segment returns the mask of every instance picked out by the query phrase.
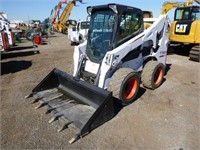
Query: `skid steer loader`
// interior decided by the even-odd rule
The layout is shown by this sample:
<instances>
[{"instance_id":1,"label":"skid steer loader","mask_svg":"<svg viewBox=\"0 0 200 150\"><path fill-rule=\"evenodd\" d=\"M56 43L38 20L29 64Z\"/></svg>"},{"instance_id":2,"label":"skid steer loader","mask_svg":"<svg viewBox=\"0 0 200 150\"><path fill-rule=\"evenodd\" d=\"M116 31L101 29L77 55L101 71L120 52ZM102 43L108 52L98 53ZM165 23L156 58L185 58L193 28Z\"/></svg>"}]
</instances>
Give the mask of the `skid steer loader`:
<instances>
[{"instance_id":1,"label":"skid steer loader","mask_svg":"<svg viewBox=\"0 0 200 150\"><path fill-rule=\"evenodd\" d=\"M65 120L66 121L64 125L59 131L69 127L70 128L75 129L76 136L69 141L72 143L87 134L91 131L104 123L114 117L115 114L114 97L120 99L123 105L127 105L131 103L135 100L139 90L141 81L146 88L155 89L161 85L164 74L168 41L168 37L166 33L168 30L168 18L166 15L162 15L146 30L143 29L143 12L137 8L116 4L107 4L105 5L95 6L87 8L88 13L91 17L88 38L85 42L75 47L74 54L74 71L73 76L57 69L52 70L32 91L32 93L25 98L33 97L35 98L34 102L40 102L40 104L37 108L44 106L48 106L46 114L52 112L55 116L48 122L52 122L58 119Z\"/></svg>"}]
</instances>

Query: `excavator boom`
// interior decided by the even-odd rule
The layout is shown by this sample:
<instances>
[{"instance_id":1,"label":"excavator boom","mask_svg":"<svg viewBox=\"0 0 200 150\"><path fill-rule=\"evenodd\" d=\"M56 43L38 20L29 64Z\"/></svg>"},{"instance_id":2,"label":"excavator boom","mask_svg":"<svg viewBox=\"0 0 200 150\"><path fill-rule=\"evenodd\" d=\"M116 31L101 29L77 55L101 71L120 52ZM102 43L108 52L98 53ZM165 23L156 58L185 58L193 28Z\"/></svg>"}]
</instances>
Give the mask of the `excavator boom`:
<instances>
[{"instance_id":1,"label":"excavator boom","mask_svg":"<svg viewBox=\"0 0 200 150\"><path fill-rule=\"evenodd\" d=\"M82 0L71 0L73 1L68 1L67 4L62 13L56 24L54 24L54 28L60 32L63 33L67 33L67 27L66 22L68 19L73 8L76 4L77 1L81 3L82 3Z\"/></svg>"},{"instance_id":2,"label":"excavator boom","mask_svg":"<svg viewBox=\"0 0 200 150\"><path fill-rule=\"evenodd\" d=\"M161 14L165 14L170 10L174 8L180 7L182 5L178 2L165 2L162 7L160 15Z\"/></svg>"},{"instance_id":3,"label":"excavator boom","mask_svg":"<svg viewBox=\"0 0 200 150\"><path fill-rule=\"evenodd\" d=\"M166 1L163 5L161 9L160 15L161 14L165 14L172 9L175 8L181 7L192 6L193 2L195 2L199 4L200 4L200 0L187 0L187 1L183 3L180 2L176 2Z\"/></svg>"},{"instance_id":4,"label":"excavator boom","mask_svg":"<svg viewBox=\"0 0 200 150\"><path fill-rule=\"evenodd\" d=\"M199 4L200 4L200 0L188 0L181 5L183 7L189 6L192 6L193 2L195 2Z\"/></svg>"}]
</instances>

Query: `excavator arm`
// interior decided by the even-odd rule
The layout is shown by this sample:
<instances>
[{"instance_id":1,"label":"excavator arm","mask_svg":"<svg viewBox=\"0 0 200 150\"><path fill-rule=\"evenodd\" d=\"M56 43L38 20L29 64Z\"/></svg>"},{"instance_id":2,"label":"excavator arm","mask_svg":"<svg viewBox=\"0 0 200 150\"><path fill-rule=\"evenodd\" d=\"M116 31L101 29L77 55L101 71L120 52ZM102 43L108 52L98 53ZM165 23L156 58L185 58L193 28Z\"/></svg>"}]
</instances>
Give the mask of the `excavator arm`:
<instances>
[{"instance_id":1,"label":"excavator arm","mask_svg":"<svg viewBox=\"0 0 200 150\"><path fill-rule=\"evenodd\" d=\"M165 2L162 7L160 15L161 14L165 14L170 10L174 8L180 7L182 5L178 2Z\"/></svg>"},{"instance_id":2,"label":"excavator arm","mask_svg":"<svg viewBox=\"0 0 200 150\"><path fill-rule=\"evenodd\" d=\"M181 5L183 7L189 6L192 6L193 2L195 2L199 4L200 4L200 0L188 0Z\"/></svg>"},{"instance_id":3,"label":"excavator arm","mask_svg":"<svg viewBox=\"0 0 200 150\"><path fill-rule=\"evenodd\" d=\"M68 19L73 8L76 4L76 1L80 1L78 2L82 3L82 0L71 0L73 1L68 1L66 6L60 17L57 22L54 26L55 29L62 33L66 33L67 31L67 27L66 22Z\"/></svg>"},{"instance_id":4,"label":"excavator arm","mask_svg":"<svg viewBox=\"0 0 200 150\"><path fill-rule=\"evenodd\" d=\"M71 2L68 2L62 14L61 13L61 17L59 18L57 23L56 24L56 28L59 32L63 33L64 31L65 26L66 28L66 21L67 21L70 14L75 4L75 2L73 1L69 1Z\"/></svg>"},{"instance_id":5,"label":"excavator arm","mask_svg":"<svg viewBox=\"0 0 200 150\"><path fill-rule=\"evenodd\" d=\"M56 19L62 6L62 4L66 3L65 4L67 3L67 0L61 0L56 7L56 12L55 10L54 16L52 22L52 24L55 24Z\"/></svg>"},{"instance_id":6,"label":"excavator arm","mask_svg":"<svg viewBox=\"0 0 200 150\"><path fill-rule=\"evenodd\" d=\"M199 4L200 4L200 0L187 0L187 1L183 3L177 2L172 2L168 1L164 3L161 9L161 13L159 14L165 14L169 11L174 8L181 7L192 6L193 2L195 2Z\"/></svg>"}]
</instances>

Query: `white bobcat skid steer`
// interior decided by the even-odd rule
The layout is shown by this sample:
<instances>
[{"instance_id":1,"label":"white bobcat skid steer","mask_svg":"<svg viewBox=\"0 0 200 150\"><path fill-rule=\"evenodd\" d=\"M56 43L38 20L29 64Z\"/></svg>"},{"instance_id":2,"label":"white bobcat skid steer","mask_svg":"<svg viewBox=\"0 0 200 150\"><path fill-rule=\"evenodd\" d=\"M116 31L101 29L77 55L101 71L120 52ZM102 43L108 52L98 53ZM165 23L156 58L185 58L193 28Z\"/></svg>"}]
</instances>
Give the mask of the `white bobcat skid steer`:
<instances>
[{"instance_id":1,"label":"white bobcat skid steer","mask_svg":"<svg viewBox=\"0 0 200 150\"><path fill-rule=\"evenodd\" d=\"M88 35L88 41L76 47L75 46L74 59L74 76L75 76L106 90L112 91L114 96L120 99L124 104L128 104L132 102L137 94L140 83L140 77L141 77L143 85L148 88L153 89L157 88L161 84L164 75L168 41L168 37L166 33L168 30L168 17L165 15L161 15L154 23L151 27L144 31L143 30L143 21L142 14L138 9L130 8L124 10L124 6L112 4L106 5L108 10L97 11L99 7L89 7L88 10L91 15L90 29ZM116 16L115 12L119 12L119 16ZM101 26L100 30L97 26ZM114 11L109 12L110 9Z\"/></svg>"},{"instance_id":2,"label":"white bobcat skid steer","mask_svg":"<svg viewBox=\"0 0 200 150\"><path fill-rule=\"evenodd\" d=\"M164 69L166 58L168 39L166 33L168 26L167 21L167 16L160 16L151 27L144 31L143 28L143 14L141 10L133 7L116 4L108 4L106 5L88 7L87 10L90 16L90 25L88 35L88 39L83 43L76 47L74 53L74 75L72 76L55 68L48 76L33 89L31 94L27 96L27 98L32 96L35 98L34 102L40 101L40 104L37 108L44 106L48 106L47 113L51 112L55 115L50 122L60 119L65 120L65 125L58 131L71 126L75 129L76 136L69 142L71 143L87 134L92 130L109 120L115 115L115 109L112 95L121 100L124 105L126 105L134 101L138 92L141 80L146 88L156 89L161 83L164 75Z\"/></svg>"}]
</instances>

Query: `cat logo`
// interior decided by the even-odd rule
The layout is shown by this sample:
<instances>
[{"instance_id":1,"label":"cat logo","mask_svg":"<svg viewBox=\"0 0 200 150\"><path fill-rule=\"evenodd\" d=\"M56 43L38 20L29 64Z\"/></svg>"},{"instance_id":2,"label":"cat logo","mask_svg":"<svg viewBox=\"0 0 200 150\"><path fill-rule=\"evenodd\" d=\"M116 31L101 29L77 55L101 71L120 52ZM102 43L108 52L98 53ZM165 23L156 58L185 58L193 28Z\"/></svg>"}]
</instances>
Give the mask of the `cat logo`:
<instances>
[{"instance_id":1,"label":"cat logo","mask_svg":"<svg viewBox=\"0 0 200 150\"><path fill-rule=\"evenodd\" d=\"M176 32L181 33L185 33L186 31L186 29L188 25L186 24L177 24L176 26L176 30L175 28Z\"/></svg>"}]
</instances>

